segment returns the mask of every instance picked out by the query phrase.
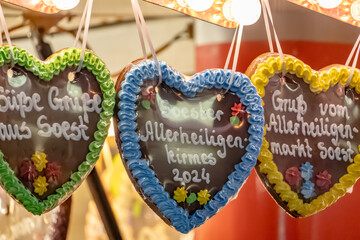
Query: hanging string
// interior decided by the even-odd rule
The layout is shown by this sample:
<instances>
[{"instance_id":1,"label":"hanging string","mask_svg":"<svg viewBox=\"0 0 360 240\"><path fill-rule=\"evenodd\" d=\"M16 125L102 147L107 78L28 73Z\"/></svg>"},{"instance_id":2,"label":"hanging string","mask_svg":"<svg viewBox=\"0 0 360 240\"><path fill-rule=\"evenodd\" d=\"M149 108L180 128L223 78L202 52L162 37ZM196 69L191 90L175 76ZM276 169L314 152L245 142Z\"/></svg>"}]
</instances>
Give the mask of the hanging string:
<instances>
[{"instance_id":1,"label":"hanging string","mask_svg":"<svg viewBox=\"0 0 360 240\"><path fill-rule=\"evenodd\" d=\"M76 48L77 44L78 44L82 29L84 25L86 16L87 14L88 7L89 5L89 1L86 1L86 2L83 12L80 22L76 35L73 45L73 48Z\"/></svg>"},{"instance_id":2,"label":"hanging string","mask_svg":"<svg viewBox=\"0 0 360 240\"><path fill-rule=\"evenodd\" d=\"M243 25L240 24L235 30L234 35L229 51L226 62L224 68L226 71L228 68L229 63L232 55L234 44L236 42L234 55L232 69L230 78L229 83L229 85L224 94L226 94L230 89L232 85L234 77L236 70L236 68L238 61L240 49L241 41L243 30Z\"/></svg>"},{"instance_id":3,"label":"hanging string","mask_svg":"<svg viewBox=\"0 0 360 240\"><path fill-rule=\"evenodd\" d=\"M144 38L143 35L144 34L151 52L153 58L157 68L159 75L159 80L157 85L160 85L162 81L162 75L159 61L158 61L155 50L152 43L148 29L139 4L137 0L131 0L133 12L135 17L135 21L136 21L138 31L141 44L144 57L144 59L147 59L147 57Z\"/></svg>"},{"instance_id":4,"label":"hanging string","mask_svg":"<svg viewBox=\"0 0 360 240\"><path fill-rule=\"evenodd\" d=\"M76 72L78 72L81 70L84 59L86 47L86 44L88 36L88 32L90 24L91 15L93 3L93 0L87 0L82 17L80 23L75 39L74 43L74 47L75 47L79 40L82 28L84 27L83 39L82 41L81 54L79 64L77 69ZM85 24L84 22L85 20Z\"/></svg>"},{"instance_id":5,"label":"hanging string","mask_svg":"<svg viewBox=\"0 0 360 240\"><path fill-rule=\"evenodd\" d=\"M15 63L13 48L11 41L10 36L6 22L4 14L2 8L1 3L0 6L0 19L2 28L4 31L6 39L10 49L11 65L11 67L13 67ZM2 39L2 34L0 38L1 40L1 44L3 44ZM0 31L1 34L3 32L1 31Z\"/></svg>"},{"instance_id":6,"label":"hanging string","mask_svg":"<svg viewBox=\"0 0 360 240\"><path fill-rule=\"evenodd\" d=\"M352 50L345 64L345 66L349 66L350 63L355 53L355 55L351 68L351 69L348 80L346 86L349 86L354 74L356 66L358 61L360 50L360 35L359 35L357 40L354 45ZM356 55L355 52L355 50L356 51Z\"/></svg>"},{"instance_id":7,"label":"hanging string","mask_svg":"<svg viewBox=\"0 0 360 240\"><path fill-rule=\"evenodd\" d=\"M270 26L269 22L270 22L272 27L275 40L276 47L280 57L282 64L282 75L284 76L286 72L285 65L285 59L281 46L279 39L277 35L275 27L269 2L268 0L262 0L261 2L263 10L264 16L265 27L266 29L269 46L271 52L273 53L274 51L273 44L271 36Z\"/></svg>"},{"instance_id":8,"label":"hanging string","mask_svg":"<svg viewBox=\"0 0 360 240\"><path fill-rule=\"evenodd\" d=\"M265 26L267 37L268 42L270 51L272 53L274 53L274 49L272 37L271 32L268 16L267 11L265 5L263 1L261 1L261 4L264 17Z\"/></svg>"},{"instance_id":9,"label":"hanging string","mask_svg":"<svg viewBox=\"0 0 360 240\"><path fill-rule=\"evenodd\" d=\"M228 68L229 63L233 52L233 48L235 44L237 37L238 27L236 27L233 38L231 44L227 57L224 68L224 70L227 70Z\"/></svg>"},{"instance_id":10,"label":"hanging string","mask_svg":"<svg viewBox=\"0 0 360 240\"><path fill-rule=\"evenodd\" d=\"M355 43L349 56L345 64L345 66L349 66L351 59L352 59L354 54L356 50L358 45L359 45L360 41L360 33Z\"/></svg>"},{"instance_id":11,"label":"hanging string","mask_svg":"<svg viewBox=\"0 0 360 240\"><path fill-rule=\"evenodd\" d=\"M134 17L136 22L137 29L140 41L142 49L143 57L145 59L147 59L146 47L145 45L144 38L142 32L142 27L141 20L137 11L133 9L136 9L136 6L134 6L135 2L134 4L132 0L132 8L134 13Z\"/></svg>"}]
</instances>

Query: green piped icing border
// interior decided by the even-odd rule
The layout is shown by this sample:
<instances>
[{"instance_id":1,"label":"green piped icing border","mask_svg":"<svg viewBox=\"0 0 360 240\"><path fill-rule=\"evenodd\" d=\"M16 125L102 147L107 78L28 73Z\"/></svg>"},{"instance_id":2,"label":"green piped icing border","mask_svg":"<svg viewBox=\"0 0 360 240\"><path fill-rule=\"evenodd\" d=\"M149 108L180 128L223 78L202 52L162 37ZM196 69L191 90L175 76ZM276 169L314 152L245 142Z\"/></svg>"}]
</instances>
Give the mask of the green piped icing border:
<instances>
[{"instance_id":1,"label":"green piped icing border","mask_svg":"<svg viewBox=\"0 0 360 240\"><path fill-rule=\"evenodd\" d=\"M86 156L86 160L79 164L78 171L70 175L70 180L57 189L55 194L50 195L43 201L38 200L20 181L15 175L14 172L3 158L3 154L0 150L0 183L8 193L14 197L18 201L30 212L36 215L40 215L45 212L49 211L57 206L67 199L77 188L90 172L98 159L110 125L110 119L113 115L113 111L115 104L115 93L114 84L110 77L110 73L105 64L100 58L90 51L86 50L84 56L84 60L82 64L82 68L86 68L95 75L103 95L102 104L102 111L100 114L100 119L97 124L97 130L94 134L95 140L89 144L89 151ZM24 67L42 80L49 81L56 75L57 75L68 66L78 66L81 58L81 49L71 48L67 48L57 52L44 61L39 60L25 50L13 46L14 58L14 63ZM11 62L10 48L7 44L0 47L0 66Z\"/></svg>"}]
</instances>

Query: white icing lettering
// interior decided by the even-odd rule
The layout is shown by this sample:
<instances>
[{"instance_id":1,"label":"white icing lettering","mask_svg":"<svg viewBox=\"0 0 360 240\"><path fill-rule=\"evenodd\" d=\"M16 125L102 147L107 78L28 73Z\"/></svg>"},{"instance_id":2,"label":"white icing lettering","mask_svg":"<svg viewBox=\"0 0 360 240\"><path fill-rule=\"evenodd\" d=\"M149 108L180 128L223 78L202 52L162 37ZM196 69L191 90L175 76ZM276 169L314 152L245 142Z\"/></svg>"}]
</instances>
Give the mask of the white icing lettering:
<instances>
[{"instance_id":1,"label":"white icing lettering","mask_svg":"<svg viewBox=\"0 0 360 240\"><path fill-rule=\"evenodd\" d=\"M347 162L347 161L352 162L353 162L353 159L351 155L355 153L354 152L351 147L351 144L348 140L346 143L347 147L346 149L338 147L335 147L335 148L331 146L329 147L325 147L325 145L323 142L319 142L317 145L317 146L320 151L320 158L323 159L327 159L341 161L341 160Z\"/></svg>"},{"instance_id":2,"label":"white icing lettering","mask_svg":"<svg viewBox=\"0 0 360 240\"><path fill-rule=\"evenodd\" d=\"M13 125L9 124L0 123L0 140L3 141L20 140L27 139L31 139L32 135L29 127L27 127L25 122L22 122L19 128L18 124L16 124Z\"/></svg>"},{"instance_id":3,"label":"white icing lettering","mask_svg":"<svg viewBox=\"0 0 360 240\"><path fill-rule=\"evenodd\" d=\"M279 97L281 95L281 91L276 89L272 96L272 103L275 111L286 112L290 112L297 113L297 120L299 121L302 116L306 113L307 109L307 104L304 100L303 95L299 95L296 99L283 99Z\"/></svg>"},{"instance_id":4,"label":"white icing lettering","mask_svg":"<svg viewBox=\"0 0 360 240\"><path fill-rule=\"evenodd\" d=\"M27 96L22 90L19 94L18 92L16 95L14 90L10 91L4 91L4 87L0 87L0 112L14 111L18 111L21 117L24 118L26 117L26 113L28 113L34 110L38 112L42 110L44 108L37 105L39 104L41 98L39 94L37 93L32 94L32 96ZM5 96L9 94L10 92L13 96Z\"/></svg>"},{"instance_id":5,"label":"white icing lettering","mask_svg":"<svg viewBox=\"0 0 360 240\"><path fill-rule=\"evenodd\" d=\"M201 165L209 165L214 166L216 163L216 159L213 155L213 153L205 154L206 153L199 154L181 153L179 148L178 147L174 153L174 150L169 150L168 144L166 144L164 145L167 157L167 162L170 164L175 163L180 164Z\"/></svg>"},{"instance_id":6,"label":"white icing lettering","mask_svg":"<svg viewBox=\"0 0 360 240\"><path fill-rule=\"evenodd\" d=\"M328 118L314 118L314 121L310 122L305 122L303 118L301 117L300 121L295 123L291 120L287 120L285 115L278 115L271 112L268 123L266 126L267 131L272 131L275 133L283 134L298 135L301 133L303 136L320 137L326 136L327 137L331 137L331 141L334 145L338 145L339 138L346 139L353 139L354 137L353 132L357 134L358 129L348 124L338 124L334 123L330 124Z\"/></svg>"},{"instance_id":7,"label":"white icing lettering","mask_svg":"<svg viewBox=\"0 0 360 240\"><path fill-rule=\"evenodd\" d=\"M346 105L324 103L320 103L315 106L311 106L312 111L307 114L314 114L314 118L308 117L305 122L304 115L307 113L308 105L303 99L303 95L299 95L294 99L283 99L281 90L275 90L271 96L272 102L272 106L275 112L269 114L266 126L267 131L285 135L291 135L308 137L313 138L319 138L320 141L311 146L309 144L308 138L304 138L303 143L298 137L295 144L291 144L272 141L270 145L271 152L276 155L298 157L310 158L314 155L312 147L317 148L316 152L321 159L325 159L349 162L353 162L353 155L355 152L352 147L351 142L355 135L359 133L359 129L346 121L352 119L351 112ZM330 140L330 147L327 143L321 141L322 137ZM330 121L335 118L336 122ZM293 113L293 115L289 114L285 115L287 113ZM296 121L293 120L296 115Z\"/></svg>"},{"instance_id":8,"label":"white icing lettering","mask_svg":"<svg viewBox=\"0 0 360 240\"><path fill-rule=\"evenodd\" d=\"M55 111L72 111L77 113L82 111L83 115L83 119L85 123L89 123L88 113L92 112L101 113L101 98L98 94L94 94L93 98L90 98L90 95L87 93L83 93L80 98L76 97L72 98L68 96L64 96L59 99L59 89L53 85L48 92L48 102L51 109ZM81 103L79 102L81 98Z\"/></svg>"},{"instance_id":9,"label":"white icing lettering","mask_svg":"<svg viewBox=\"0 0 360 240\"><path fill-rule=\"evenodd\" d=\"M171 105L168 101L163 99L159 99L159 106L162 117L167 118L182 119L186 119L188 118L196 120L214 120L221 121L221 116L225 113L221 110L217 110L216 112L212 109L211 108L205 109L201 101L197 107L194 106L189 109L189 107L180 107Z\"/></svg>"},{"instance_id":10,"label":"white icing lettering","mask_svg":"<svg viewBox=\"0 0 360 240\"><path fill-rule=\"evenodd\" d=\"M203 146L211 146L221 148L217 152L217 156L223 159L226 158L227 152L227 147L231 148L235 148L244 149L243 141L247 143L248 139L243 139L238 136L234 138L232 135L228 135L226 138L220 134L215 139L215 133L214 129L210 135L207 128L201 129L199 130L199 134L193 132L189 135L188 133L184 132L182 127L179 127L178 130L164 129L164 123L153 122L149 119L145 124L145 132L140 132L140 140L144 142L149 141L156 141L169 143L176 142L180 140L181 144L187 144ZM174 155L166 150L168 155L168 161L172 162L175 155ZM197 157L191 156L192 161L197 162Z\"/></svg>"},{"instance_id":11,"label":"white icing lettering","mask_svg":"<svg viewBox=\"0 0 360 240\"><path fill-rule=\"evenodd\" d=\"M39 128L38 133L39 136L45 137L56 136L54 137L59 138L63 137L67 140L71 140L78 141L82 139L86 141L90 138L86 135L86 131L88 128L84 123L82 116L78 116L79 122L77 123L73 122L70 126L70 122L64 121L61 123L57 123L57 122L50 124L45 121L47 121L47 117L45 115L41 115L37 120L37 127Z\"/></svg>"},{"instance_id":12,"label":"white icing lettering","mask_svg":"<svg viewBox=\"0 0 360 240\"><path fill-rule=\"evenodd\" d=\"M276 142L271 142L270 145L271 152L274 154L283 156L302 157L311 158L312 156L312 149L309 144L308 139L304 139L304 143L300 143L300 139L297 139L297 144L293 144L289 145L285 143L281 144Z\"/></svg>"},{"instance_id":13,"label":"white icing lettering","mask_svg":"<svg viewBox=\"0 0 360 240\"><path fill-rule=\"evenodd\" d=\"M201 173L201 180L199 177L199 172L196 170L192 170L191 173L187 171L185 171L181 174L179 170L176 168L175 167L172 171L173 175L174 175L173 180L174 181L176 182L187 183L193 182L198 183L204 180L208 185L210 182L210 176L208 172L207 174L205 168L202 168Z\"/></svg>"},{"instance_id":14,"label":"white icing lettering","mask_svg":"<svg viewBox=\"0 0 360 240\"><path fill-rule=\"evenodd\" d=\"M327 112L331 117L337 117L346 118L348 121L350 118L347 107L345 106L330 104L325 104L321 103L319 104L320 112L321 116L325 116Z\"/></svg>"}]
</instances>

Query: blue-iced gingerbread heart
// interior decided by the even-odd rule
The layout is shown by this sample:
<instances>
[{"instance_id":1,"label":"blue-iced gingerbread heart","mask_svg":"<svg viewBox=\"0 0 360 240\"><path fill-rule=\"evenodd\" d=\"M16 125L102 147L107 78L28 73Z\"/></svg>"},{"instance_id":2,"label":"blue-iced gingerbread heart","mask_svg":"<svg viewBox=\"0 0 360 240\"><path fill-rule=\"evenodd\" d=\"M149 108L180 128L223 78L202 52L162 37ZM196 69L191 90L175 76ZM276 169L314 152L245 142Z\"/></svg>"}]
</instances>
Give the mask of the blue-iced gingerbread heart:
<instances>
[{"instance_id":1,"label":"blue-iced gingerbread heart","mask_svg":"<svg viewBox=\"0 0 360 240\"><path fill-rule=\"evenodd\" d=\"M260 97L248 77L240 73L236 73L230 88L228 89L231 72L219 69L213 70L206 70L191 77L186 77L175 71L164 62L160 62L162 81L159 81L159 73L154 62L148 60L134 62L124 69L116 85L118 96L116 120L118 126L116 139L126 167L136 189L152 209L166 222L182 233L186 233L202 224L208 219L213 216L235 196L255 165L262 141L264 121Z\"/></svg>"}]
</instances>

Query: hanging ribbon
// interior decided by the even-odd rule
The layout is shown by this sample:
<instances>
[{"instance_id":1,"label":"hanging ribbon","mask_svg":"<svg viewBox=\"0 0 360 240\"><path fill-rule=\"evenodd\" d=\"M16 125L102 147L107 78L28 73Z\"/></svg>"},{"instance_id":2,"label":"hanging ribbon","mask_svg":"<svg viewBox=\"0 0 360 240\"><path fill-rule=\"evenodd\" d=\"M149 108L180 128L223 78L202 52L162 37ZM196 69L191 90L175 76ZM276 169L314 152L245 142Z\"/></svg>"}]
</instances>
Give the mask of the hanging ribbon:
<instances>
[{"instance_id":1,"label":"hanging ribbon","mask_svg":"<svg viewBox=\"0 0 360 240\"><path fill-rule=\"evenodd\" d=\"M84 58L86 47L87 40L88 36L88 32L90 24L91 15L93 3L93 0L87 0L82 16L77 33L75 39L73 46L75 48L79 40L82 29L84 26L83 41L82 39L81 54L80 61L77 69L76 72L78 72L81 70L84 59Z\"/></svg>"},{"instance_id":2,"label":"hanging ribbon","mask_svg":"<svg viewBox=\"0 0 360 240\"><path fill-rule=\"evenodd\" d=\"M86 17L89 4L89 1L86 1L86 2L83 12L79 25L76 35L73 45L73 48L76 48L77 44L78 44L81 32L85 22L85 19Z\"/></svg>"},{"instance_id":3,"label":"hanging ribbon","mask_svg":"<svg viewBox=\"0 0 360 240\"><path fill-rule=\"evenodd\" d=\"M0 37L1 41L1 45L3 44L2 37L2 30L3 28L5 35L6 39L10 49L11 65L11 67L13 67L15 63L13 48L11 41L10 36L6 22L4 14L2 8L1 3L0 6L0 18L2 29L0 28L0 32L1 36Z\"/></svg>"},{"instance_id":4,"label":"hanging ribbon","mask_svg":"<svg viewBox=\"0 0 360 240\"><path fill-rule=\"evenodd\" d=\"M346 86L349 86L354 74L356 66L358 61L360 50L360 35L359 35L357 40L354 45L352 50L345 64L345 66L349 66L350 63L354 56L354 58L353 62L351 68L351 69L348 80ZM356 55L355 52L355 50L356 51ZM354 55L354 53L355 54L355 58Z\"/></svg>"},{"instance_id":5,"label":"hanging ribbon","mask_svg":"<svg viewBox=\"0 0 360 240\"><path fill-rule=\"evenodd\" d=\"M235 30L234 35L228 54L224 68L224 70L227 70L233 52L234 44L235 46L235 50L234 55L232 68L231 75L229 82L229 85L227 89L224 94L228 92L233 82L234 77L239 56L241 41L243 30L243 25L240 24ZM236 46L235 44L236 41Z\"/></svg>"},{"instance_id":6,"label":"hanging ribbon","mask_svg":"<svg viewBox=\"0 0 360 240\"><path fill-rule=\"evenodd\" d=\"M231 44L227 57L224 68L226 71L228 68L228 67L231 57L233 50L233 48L237 38L238 27L236 27L235 30L233 38Z\"/></svg>"},{"instance_id":7,"label":"hanging ribbon","mask_svg":"<svg viewBox=\"0 0 360 240\"><path fill-rule=\"evenodd\" d=\"M153 58L155 62L157 69L159 73L159 80L158 85L160 85L162 81L162 75L159 61L158 61L155 50L152 43L145 20L142 13L140 6L137 0L131 0L132 6L133 11L137 27L143 54L144 59L148 59L147 58L145 43L143 35L145 35L145 36Z\"/></svg>"},{"instance_id":8,"label":"hanging ribbon","mask_svg":"<svg viewBox=\"0 0 360 240\"><path fill-rule=\"evenodd\" d=\"M285 65L285 59L281 46L280 42L277 35L276 30L274 26L274 23L271 10L270 5L268 0L261 0L261 3L263 11L265 25L270 52L274 53L273 41L272 40L270 26L270 22L272 28L275 40L276 47L278 51L282 64L282 75L284 76L286 72Z\"/></svg>"},{"instance_id":9,"label":"hanging ribbon","mask_svg":"<svg viewBox=\"0 0 360 240\"><path fill-rule=\"evenodd\" d=\"M267 37L268 42L270 51L272 53L274 53L274 49L272 37L271 32L268 16L266 7L263 1L261 1L262 10L264 18L265 26Z\"/></svg>"},{"instance_id":10,"label":"hanging ribbon","mask_svg":"<svg viewBox=\"0 0 360 240\"><path fill-rule=\"evenodd\" d=\"M147 57L146 48L142 31L142 26L141 21L139 17L138 9L137 8L133 2L134 1L131 1L132 5L132 9L133 9L134 16L136 23L138 33L142 49L143 54L143 58L146 59L147 59Z\"/></svg>"}]
</instances>

